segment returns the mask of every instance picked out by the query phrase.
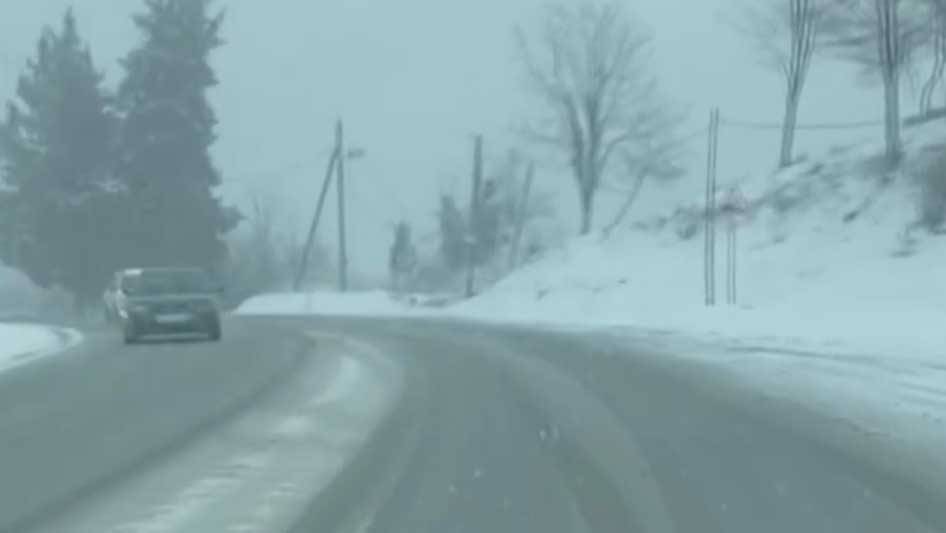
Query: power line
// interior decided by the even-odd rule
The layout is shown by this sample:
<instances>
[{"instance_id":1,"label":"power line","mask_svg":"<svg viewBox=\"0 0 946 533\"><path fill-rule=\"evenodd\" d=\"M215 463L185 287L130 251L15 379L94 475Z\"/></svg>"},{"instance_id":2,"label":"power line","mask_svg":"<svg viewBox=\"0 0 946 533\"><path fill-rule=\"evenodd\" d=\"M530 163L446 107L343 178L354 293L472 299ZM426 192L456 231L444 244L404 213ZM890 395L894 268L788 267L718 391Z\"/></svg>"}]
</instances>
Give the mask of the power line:
<instances>
[{"instance_id":1,"label":"power line","mask_svg":"<svg viewBox=\"0 0 946 533\"><path fill-rule=\"evenodd\" d=\"M795 126L795 130L843 130L858 129L883 125L885 122L878 120L873 120L869 121L864 121L840 123L823 123L799 124ZM767 130L777 130L782 129L783 123L722 119L722 124L728 126L746 129Z\"/></svg>"}]
</instances>

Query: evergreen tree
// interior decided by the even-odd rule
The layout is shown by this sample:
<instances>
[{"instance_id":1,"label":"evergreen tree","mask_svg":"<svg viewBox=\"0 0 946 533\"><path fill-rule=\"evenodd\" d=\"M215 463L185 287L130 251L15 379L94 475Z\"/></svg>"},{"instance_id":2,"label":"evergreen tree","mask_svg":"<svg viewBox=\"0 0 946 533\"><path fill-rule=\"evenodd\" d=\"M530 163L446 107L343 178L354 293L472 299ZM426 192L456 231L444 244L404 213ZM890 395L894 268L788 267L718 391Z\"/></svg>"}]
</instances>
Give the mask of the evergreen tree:
<instances>
[{"instance_id":1,"label":"evergreen tree","mask_svg":"<svg viewBox=\"0 0 946 533\"><path fill-rule=\"evenodd\" d=\"M146 11L133 19L143 36L143 42L123 60L126 76L119 89L118 96L122 119L119 171L128 186L135 217L130 226L130 236L136 244L132 258L137 265L154 266L185 264L217 268L225 258L226 247L223 235L235 227L240 218L235 210L222 205L214 190L221 182L220 174L213 164L209 151L216 138L214 131L217 122L207 98L207 91L219 83L208 61L210 53L223 43L219 35L223 14L210 15L209 0L146 0Z\"/></svg>"},{"instance_id":2,"label":"evergreen tree","mask_svg":"<svg viewBox=\"0 0 946 533\"><path fill-rule=\"evenodd\" d=\"M405 221L401 221L396 225L394 242L389 251L389 270L391 275L393 291L401 291L405 289L406 282L417 268L418 260L417 250L412 240L412 233L410 224Z\"/></svg>"},{"instance_id":3,"label":"evergreen tree","mask_svg":"<svg viewBox=\"0 0 946 533\"><path fill-rule=\"evenodd\" d=\"M493 258L500 247L504 226L508 225L504 219L502 209L502 198L499 193L497 181L491 179L485 182L480 197L478 212L473 228L475 240L475 253L474 257L478 265L486 264Z\"/></svg>"},{"instance_id":4,"label":"evergreen tree","mask_svg":"<svg viewBox=\"0 0 946 533\"><path fill-rule=\"evenodd\" d=\"M108 240L108 209L113 205L114 187L110 171L115 120L108 110L109 99L102 87L102 74L95 69L90 52L80 38L72 10L66 13L59 34L49 28L44 29L38 43L36 55L29 63L19 81L16 99L9 103L0 138L4 159L0 222L4 243L0 250L4 262L22 271L33 281L43 287L59 286L73 293L80 307L92 301L104 284L114 263Z\"/></svg>"},{"instance_id":5,"label":"evergreen tree","mask_svg":"<svg viewBox=\"0 0 946 533\"><path fill-rule=\"evenodd\" d=\"M449 195L442 195L440 209L438 214L440 233L440 248L444 263L449 270L454 272L459 270L465 266L468 250L466 242L467 225L464 215L457 206L453 197Z\"/></svg>"}]
</instances>

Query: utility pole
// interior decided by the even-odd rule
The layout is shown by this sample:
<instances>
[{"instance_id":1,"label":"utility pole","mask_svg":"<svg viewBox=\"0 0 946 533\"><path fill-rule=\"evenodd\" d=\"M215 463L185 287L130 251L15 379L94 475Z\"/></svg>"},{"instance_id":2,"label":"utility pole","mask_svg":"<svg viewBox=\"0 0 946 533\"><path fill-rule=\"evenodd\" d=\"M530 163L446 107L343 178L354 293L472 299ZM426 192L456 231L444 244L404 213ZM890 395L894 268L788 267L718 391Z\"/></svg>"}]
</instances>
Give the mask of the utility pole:
<instances>
[{"instance_id":1,"label":"utility pole","mask_svg":"<svg viewBox=\"0 0 946 533\"><path fill-rule=\"evenodd\" d=\"M708 137L705 212L705 231L704 268L705 294L705 305L710 306L715 306L715 253L716 179L719 125L719 108L711 110Z\"/></svg>"},{"instance_id":2,"label":"utility pole","mask_svg":"<svg viewBox=\"0 0 946 533\"><path fill-rule=\"evenodd\" d=\"M535 162L530 162L516 213L517 218L510 251L509 266L510 271L518 266L521 242L527 217L527 213L531 191L535 173Z\"/></svg>"},{"instance_id":3,"label":"utility pole","mask_svg":"<svg viewBox=\"0 0 946 533\"><path fill-rule=\"evenodd\" d=\"M336 144L329 161L318 200L315 213L309 229L299 268L294 283L294 291L297 292L301 290L304 279L308 269L308 262L317 232L317 229L324 206L328 191L332 181L336 165L339 159L339 145L337 137Z\"/></svg>"},{"instance_id":4,"label":"utility pole","mask_svg":"<svg viewBox=\"0 0 946 533\"><path fill-rule=\"evenodd\" d=\"M465 296L471 299L475 294L475 274L476 252L476 232L479 214L480 193L482 178L483 140L482 134L475 137L474 158L470 207L470 214L467 234L467 274Z\"/></svg>"},{"instance_id":5,"label":"utility pole","mask_svg":"<svg viewBox=\"0 0 946 533\"><path fill-rule=\"evenodd\" d=\"M348 264L346 234L345 201L345 160L347 155L344 149L344 132L342 120L338 119L336 127L336 148L339 154L343 154L338 159L337 172L338 214L338 243L339 291L344 292L348 291Z\"/></svg>"}]
</instances>

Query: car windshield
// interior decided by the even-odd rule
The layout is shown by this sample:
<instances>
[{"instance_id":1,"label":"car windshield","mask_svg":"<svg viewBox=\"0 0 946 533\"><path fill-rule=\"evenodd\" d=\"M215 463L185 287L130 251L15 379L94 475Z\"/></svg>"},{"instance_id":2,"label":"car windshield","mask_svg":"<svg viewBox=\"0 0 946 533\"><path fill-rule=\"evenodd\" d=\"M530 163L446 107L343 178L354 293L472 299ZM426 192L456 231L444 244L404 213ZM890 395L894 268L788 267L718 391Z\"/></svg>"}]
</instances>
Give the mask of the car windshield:
<instances>
[{"instance_id":1,"label":"car windshield","mask_svg":"<svg viewBox=\"0 0 946 533\"><path fill-rule=\"evenodd\" d=\"M209 277L205 272L198 270L148 270L127 275L123 278L122 285L123 290L130 294L147 296L170 294L211 292L211 282Z\"/></svg>"}]
</instances>

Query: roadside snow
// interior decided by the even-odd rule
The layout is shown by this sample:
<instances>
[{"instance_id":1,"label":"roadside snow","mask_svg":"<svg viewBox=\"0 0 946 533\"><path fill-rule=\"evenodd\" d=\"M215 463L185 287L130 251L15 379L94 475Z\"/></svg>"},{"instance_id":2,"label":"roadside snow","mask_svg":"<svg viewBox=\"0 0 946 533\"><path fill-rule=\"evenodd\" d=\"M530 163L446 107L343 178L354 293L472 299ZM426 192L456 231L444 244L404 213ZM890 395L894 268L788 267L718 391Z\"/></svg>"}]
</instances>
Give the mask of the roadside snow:
<instances>
[{"instance_id":1,"label":"roadside snow","mask_svg":"<svg viewBox=\"0 0 946 533\"><path fill-rule=\"evenodd\" d=\"M883 145L872 141L836 148L780 173L762 173L721 184L721 189L737 183L754 209L737 229L737 306L726 307L726 230L721 220L717 232L716 288L718 307L704 306L703 233L699 218L702 208L695 179L674 190L657 191L640 200L644 220L607 240L595 235L577 241L514 273L482 296L453 310L485 320L515 320L551 324L622 325L671 330L712 339L738 340L778 348L799 348L837 353L881 354L887 358L945 362L946 338L941 333L946 317L946 236L933 236L910 224L917 219L916 175L921 173L946 137L945 123L937 122L905 130L906 160L900 172L886 173L877 163Z\"/></svg>"},{"instance_id":2,"label":"roadside snow","mask_svg":"<svg viewBox=\"0 0 946 533\"><path fill-rule=\"evenodd\" d=\"M389 293L382 291L341 293L324 291L302 293L278 293L261 295L249 299L238 308L235 313L245 315L305 315L328 316L386 316L407 314L413 310L406 304L395 300Z\"/></svg>"},{"instance_id":3,"label":"roadside snow","mask_svg":"<svg viewBox=\"0 0 946 533\"><path fill-rule=\"evenodd\" d=\"M47 326L20 324L6 324L0 323L0 372L4 372L19 366L33 362L39 358L56 354L76 344L81 340L81 336L78 332L70 330L59 330Z\"/></svg>"},{"instance_id":4,"label":"roadside snow","mask_svg":"<svg viewBox=\"0 0 946 533\"><path fill-rule=\"evenodd\" d=\"M579 242L557 256L519 272L482 296L451 311L484 320L530 322L547 325L632 326L675 331L712 338L758 343L777 348L798 348L859 353L878 353L892 356L946 361L946 344L941 333L946 316L946 277L940 264L946 256L946 241L929 247L912 258L866 257L838 246L836 265L802 265L810 248L805 242L786 246L776 254L740 253L739 306L707 308L703 303L702 243L687 243L668 248L652 242L646 234L603 245L592 240ZM722 279L718 286L719 299L726 297ZM786 267L793 255L801 259Z\"/></svg>"}]
</instances>

